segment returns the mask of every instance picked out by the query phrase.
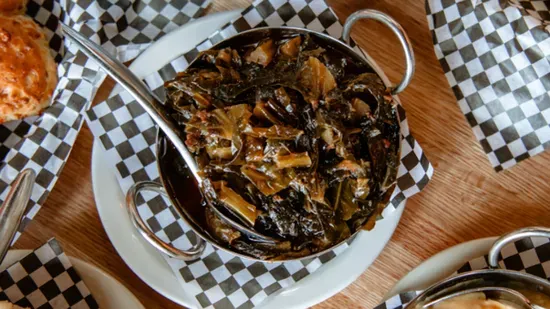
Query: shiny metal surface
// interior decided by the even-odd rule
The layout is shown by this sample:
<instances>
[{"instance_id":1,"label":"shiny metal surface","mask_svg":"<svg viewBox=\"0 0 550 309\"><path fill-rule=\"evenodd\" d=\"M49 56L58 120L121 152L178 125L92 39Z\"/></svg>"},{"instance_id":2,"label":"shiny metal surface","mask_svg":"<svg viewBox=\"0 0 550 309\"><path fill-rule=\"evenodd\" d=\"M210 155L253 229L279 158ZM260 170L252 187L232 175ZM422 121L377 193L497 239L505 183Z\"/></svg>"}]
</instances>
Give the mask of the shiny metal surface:
<instances>
[{"instance_id":1,"label":"shiny metal surface","mask_svg":"<svg viewBox=\"0 0 550 309\"><path fill-rule=\"evenodd\" d=\"M453 298L470 294L475 293L484 293L487 299L498 301L505 301L513 304L519 307L517 309L532 309L540 306L532 306L529 300L522 294L514 290L509 288L495 287L483 287L485 288L467 289L469 290L460 291L430 302L421 307L427 309L439 303L449 300Z\"/></svg>"},{"instance_id":2,"label":"shiny metal surface","mask_svg":"<svg viewBox=\"0 0 550 309\"><path fill-rule=\"evenodd\" d=\"M531 237L545 237L550 238L550 228L542 227L528 227L526 228L520 229L504 235L497 239L489 252L488 257L488 262L490 267L495 268L499 268L498 262L498 258L501 251L506 245L513 242L524 238Z\"/></svg>"},{"instance_id":3,"label":"shiny metal surface","mask_svg":"<svg viewBox=\"0 0 550 309\"><path fill-rule=\"evenodd\" d=\"M397 86L393 87L392 94L397 94L405 90L405 89L410 83L414 74L415 68L415 61L414 52L410 41L403 28L391 17L379 11L368 9L364 10L358 11L349 16L345 22L342 35L345 42L349 44L350 42L351 29L356 22L363 19L371 19L379 21L391 29L398 38L403 48L406 64L405 72L401 81Z\"/></svg>"},{"instance_id":4,"label":"shiny metal surface","mask_svg":"<svg viewBox=\"0 0 550 309\"><path fill-rule=\"evenodd\" d=\"M434 284L419 295L408 304L405 308L413 309L422 308L426 305L454 294L462 293L466 295L465 291L473 289L484 289L489 290L497 288L508 288L518 291L528 291L544 294L550 298L550 281L527 273L503 269L499 269L498 261L498 257L503 247L510 243L526 237L550 237L550 229L542 227L529 227L520 229L505 235L496 240L489 252L488 261L490 269L486 269L462 273ZM541 309L541 307L531 303L529 308Z\"/></svg>"},{"instance_id":5,"label":"shiny metal surface","mask_svg":"<svg viewBox=\"0 0 550 309\"><path fill-rule=\"evenodd\" d=\"M183 250L178 249L173 246L166 243L149 230L149 229L138 213L136 202L135 202L138 195L141 191L152 191L166 196L166 193L162 185L154 182L139 182L132 186L127 193L126 198L126 203L128 212L135 227L146 240L158 250L170 257L186 261L197 260L202 254L206 246L206 242L201 238L197 236L196 239L196 244L189 249Z\"/></svg>"},{"instance_id":6,"label":"shiny metal surface","mask_svg":"<svg viewBox=\"0 0 550 309\"><path fill-rule=\"evenodd\" d=\"M408 304L404 309L413 309L424 308L425 305L450 295L462 292L467 290L485 288L491 289L500 288L509 288L518 291L530 291L536 293L541 293L550 296L550 282L544 279L525 273L514 271L499 269L487 269L462 273L434 284L419 295Z\"/></svg>"},{"instance_id":7,"label":"shiny metal surface","mask_svg":"<svg viewBox=\"0 0 550 309\"><path fill-rule=\"evenodd\" d=\"M266 235L264 235L259 233L243 225L242 225L228 217L215 206L211 206L211 208L217 216L221 218L227 222L230 222L232 227L233 227L242 233L250 237L258 242L269 243L274 244L279 243L282 241Z\"/></svg>"},{"instance_id":8,"label":"shiny metal surface","mask_svg":"<svg viewBox=\"0 0 550 309\"><path fill-rule=\"evenodd\" d=\"M20 173L11 185L12 187L0 209L0 264L5 256L11 244L19 226L26 209L29 200L31 195L33 186L36 178L36 174L34 170L30 169L26 169Z\"/></svg>"},{"instance_id":9,"label":"shiny metal surface","mask_svg":"<svg viewBox=\"0 0 550 309\"><path fill-rule=\"evenodd\" d=\"M102 48L65 24L62 24L63 31L71 41L75 43L87 56L96 61L99 66L128 92L132 95L173 143L183 158L199 184L201 184L202 180L198 173L199 169L193 157L186 147L184 143L185 138L178 126L158 97L151 92L148 87L123 64L121 63Z\"/></svg>"}]
</instances>

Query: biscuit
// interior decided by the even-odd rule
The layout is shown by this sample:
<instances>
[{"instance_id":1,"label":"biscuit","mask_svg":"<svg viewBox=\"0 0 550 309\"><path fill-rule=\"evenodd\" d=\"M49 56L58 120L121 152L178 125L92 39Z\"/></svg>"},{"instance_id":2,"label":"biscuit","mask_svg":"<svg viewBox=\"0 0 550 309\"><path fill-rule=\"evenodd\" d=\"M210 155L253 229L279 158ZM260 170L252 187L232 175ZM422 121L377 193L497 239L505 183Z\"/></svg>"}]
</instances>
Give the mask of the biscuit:
<instances>
[{"instance_id":1,"label":"biscuit","mask_svg":"<svg viewBox=\"0 0 550 309\"><path fill-rule=\"evenodd\" d=\"M28 0L0 0L0 14L6 15L7 16L12 15L16 15L25 13Z\"/></svg>"},{"instance_id":2,"label":"biscuit","mask_svg":"<svg viewBox=\"0 0 550 309\"><path fill-rule=\"evenodd\" d=\"M47 40L43 31L31 18L24 16L13 16L9 17L0 15L0 73L0 119L0 123L19 119L38 114L49 105L52 95L57 83L57 66L51 53Z\"/></svg>"},{"instance_id":3,"label":"biscuit","mask_svg":"<svg viewBox=\"0 0 550 309\"><path fill-rule=\"evenodd\" d=\"M0 309L25 309L10 303L6 301L0 301Z\"/></svg>"}]
</instances>

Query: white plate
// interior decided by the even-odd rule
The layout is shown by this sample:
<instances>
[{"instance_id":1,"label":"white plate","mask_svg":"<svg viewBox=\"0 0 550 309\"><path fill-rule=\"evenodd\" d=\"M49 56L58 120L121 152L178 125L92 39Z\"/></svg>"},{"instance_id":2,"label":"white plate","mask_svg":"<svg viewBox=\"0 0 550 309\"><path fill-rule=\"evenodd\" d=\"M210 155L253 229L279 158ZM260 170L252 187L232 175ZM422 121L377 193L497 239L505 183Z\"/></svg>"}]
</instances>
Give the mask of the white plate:
<instances>
[{"instance_id":1,"label":"white plate","mask_svg":"<svg viewBox=\"0 0 550 309\"><path fill-rule=\"evenodd\" d=\"M122 308L145 309L135 296L123 285L111 276L102 270L92 265L73 257L68 257L71 263L86 285L101 309L118 309ZM23 257L31 252L31 250L10 250L6 256L3 262L0 266L0 270L2 270L18 261Z\"/></svg>"},{"instance_id":2,"label":"white plate","mask_svg":"<svg viewBox=\"0 0 550 309\"><path fill-rule=\"evenodd\" d=\"M459 244L440 252L422 263L402 278L383 298L385 300L393 296L404 292L417 290L423 290L436 283L448 277L467 262L473 259L481 256L487 254L497 237L489 237L475 240Z\"/></svg>"},{"instance_id":3,"label":"white plate","mask_svg":"<svg viewBox=\"0 0 550 309\"><path fill-rule=\"evenodd\" d=\"M115 174L108 166L101 146L94 141L92 160L92 175L94 195L99 214L105 230L118 253L130 268L146 283L162 295L183 306L196 308L198 304L193 295L187 294L160 253L142 239L138 232L133 228L125 207L125 200L117 182ZM261 304L260 308L305 308L316 304L339 292L355 280L377 257L391 237L400 219L404 205L377 225L373 231L361 233L347 250L315 272L292 286L272 295ZM239 15L239 10L208 15L170 33L154 44L134 61L129 68L140 77L144 77L160 68L172 59L190 49L226 23Z\"/></svg>"}]
</instances>

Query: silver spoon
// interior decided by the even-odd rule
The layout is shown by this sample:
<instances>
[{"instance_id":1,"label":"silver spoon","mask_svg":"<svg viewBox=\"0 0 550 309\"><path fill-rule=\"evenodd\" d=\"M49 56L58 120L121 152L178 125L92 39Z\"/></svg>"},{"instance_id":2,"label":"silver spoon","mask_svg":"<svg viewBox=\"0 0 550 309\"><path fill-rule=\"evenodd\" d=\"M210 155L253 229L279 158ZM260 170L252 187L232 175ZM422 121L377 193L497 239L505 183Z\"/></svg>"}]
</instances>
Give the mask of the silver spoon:
<instances>
[{"instance_id":1,"label":"silver spoon","mask_svg":"<svg viewBox=\"0 0 550 309\"><path fill-rule=\"evenodd\" d=\"M473 293L477 293L481 292L485 294L488 299L499 301L505 301L512 304L516 305L520 309L544 309L544 308L533 304L521 293L512 289L500 287L485 287L481 288L469 289L450 294L425 304L421 308L427 309L437 304L451 299L456 297L465 295ZM412 309L417 309L415 308L409 308Z\"/></svg>"},{"instance_id":2,"label":"silver spoon","mask_svg":"<svg viewBox=\"0 0 550 309\"><path fill-rule=\"evenodd\" d=\"M125 66L101 47L65 24L61 23L62 28L67 37L72 41L91 59L95 60L100 67L127 91L131 94L134 98L145 110L173 144L183 158L189 169L191 171L201 190L206 186L210 185L209 181L200 177L198 165L192 155L184 144L185 136L158 97L134 74ZM271 243L277 243L281 241L259 233L242 225L225 215L211 203L206 203L213 209L216 214L233 227L243 233L260 241ZM208 202L209 201L208 194L202 194Z\"/></svg>"},{"instance_id":3,"label":"silver spoon","mask_svg":"<svg viewBox=\"0 0 550 309\"><path fill-rule=\"evenodd\" d=\"M31 169L23 170L12 183L12 187L0 209L0 263L2 262L13 240L26 209L29 200L31 195L34 182L36 178L36 173Z\"/></svg>"}]
</instances>

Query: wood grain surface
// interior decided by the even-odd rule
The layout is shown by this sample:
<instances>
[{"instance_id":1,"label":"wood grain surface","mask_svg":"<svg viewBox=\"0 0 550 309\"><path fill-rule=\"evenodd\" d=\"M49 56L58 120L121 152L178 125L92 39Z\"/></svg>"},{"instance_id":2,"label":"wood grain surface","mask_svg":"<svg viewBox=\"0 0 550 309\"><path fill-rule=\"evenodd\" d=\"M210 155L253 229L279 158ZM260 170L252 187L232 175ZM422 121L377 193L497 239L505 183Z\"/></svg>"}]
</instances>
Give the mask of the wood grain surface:
<instances>
[{"instance_id":1,"label":"wood grain surface","mask_svg":"<svg viewBox=\"0 0 550 309\"><path fill-rule=\"evenodd\" d=\"M406 30L412 42L416 56L416 73L411 84L400 97L407 112L411 130L424 149L435 168L435 175L426 189L408 202L400 223L391 241L371 267L343 291L314 308L372 308L379 302L384 294L405 274L424 260L442 250L465 241L502 234L521 227L535 225L550 225L550 176L547 170L550 162L550 153L546 152L523 162L507 171L497 173L492 169L486 156L459 108L435 56L425 14L425 3L421 0L328 0L341 21L357 10L368 8L380 10L393 16ZM17 248L35 248L54 236L61 242L67 253L96 265L105 270L122 282L139 298L146 308L179 308L179 306L152 290L129 269L115 251L103 229L94 202L91 179L91 153L93 138L86 125L77 140L70 158L48 200L15 246ZM397 40L390 31L380 24L371 21L359 23L351 35L380 64L392 81L399 81L404 70L404 59ZM214 1L208 12L245 8L250 0ZM107 81L101 89L96 101L103 99L112 87L112 81Z\"/></svg>"}]
</instances>

